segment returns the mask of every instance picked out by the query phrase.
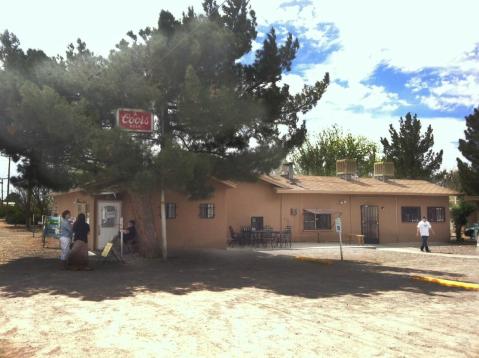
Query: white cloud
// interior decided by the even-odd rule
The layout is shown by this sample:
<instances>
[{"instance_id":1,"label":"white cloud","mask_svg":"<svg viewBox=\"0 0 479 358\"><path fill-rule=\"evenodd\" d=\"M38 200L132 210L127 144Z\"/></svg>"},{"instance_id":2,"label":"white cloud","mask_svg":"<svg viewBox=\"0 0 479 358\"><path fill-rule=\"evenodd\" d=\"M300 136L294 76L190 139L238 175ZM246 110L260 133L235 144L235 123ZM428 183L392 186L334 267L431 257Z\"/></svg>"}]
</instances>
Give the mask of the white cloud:
<instances>
[{"instance_id":1,"label":"white cloud","mask_svg":"<svg viewBox=\"0 0 479 358\"><path fill-rule=\"evenodd\" d=\"M405 72L418 72L426 67L439 69L437 83L425 82L420 78L413 78L408 85L415 92L428 88L432 94L418 98L421 102L433 109L446 110L458 105L470 106L479 104L479 79L477 67L477 51L472 51L479 40L479 30L474 28L479 2L464 0L421 1L411 0L392 1L374 0L351 1L341 0L315 0L302 9L296 6L273 12L266 3L255 0L253 6L259 5L258 14L261 23L289 22L302 31L299 36L304 39L316 38L318 42L330 40L318 27L318 23L333 23L338 30L338 38L333 40L339 49L330 54L325 62L298 67L305 83L312 83L323 78L325 71L330 73L332 82L318 107L306 116L309 130L315 131L336 123L356 134L362 134L378 141L380 137L386 135L389 123L398 123L398 118L390 114L405 104L396 94L388 93L383 87L365 84L379 64L387 64ZM436 141L435 150L444 149L444 168L456 167L456 157L460 155L455 142L463 136L464 122L461 118L421 118L424 127L430 123L433 127ZM300 88L300 79L295 76L287 75L284 80L292 84L291 89ZM460 71L472 73L465 77L450 77L453 72ZM340 86L335 80L347 81L348 86ZM360 113L350 110L359 106L365 111ZM327 43L322 43L321 50L327 49Z\"/></svg>"},{"instance_id":2,"label":"white cloud","mask_svg":"<svg viewBox=\"0 0 479 358\"><path fill-rule=\"evenodd\" d=\"M439 68L445 76L459 69L463 71L473 71L471 76L466 79L452 81L442 80L440 85L432 89L432 98L424 98L423 103L432 105L432 109L449 107L457 99L457 104L470 106L478 103L478 95L479 73L477 69L477 51L473 51L479 40L479 30L474 28L479 2L471 0L423 0L419 1L413 0L390 1L376 0L349 1L343 0L316 0L303 7L297 5L282 8L272 11L270 2L254 0L253 5L257 11L260 24L288 23L293 25L300 31L299 36L319 46L322 51L334 45L339 45L339 49L331 54L324 63L318 64L314 72L317 78L306 77L309 82L322 78L324 72L329 71L332 77L353 83L367 80L379 64L386 63L406 72L414 72L426 68ZM335 40L327 36L328 24L333 24L338 30L339 37ZM278 5L287 1L276 1ZM319 24L326 24L320 29ZM410 86L418 85L412 82Z\"/></svg>"},{"instance_id":3,"label":"white cloud","mask_svg":"<svg viewBox=\"0 0 479 358\"><path fill-rule=\"evenodd\" d=\"M438 86L429 88L431 94L427 97L422 97L422 101L426 102L429 100L438 104L439 108L447 110L448 109L453 108L459 105L469 107L477 106L479 103L479 70L475 73L471 73L462 78L454 78L450 79L446 78L441 79Z\"/></svg>"}]
</instances>

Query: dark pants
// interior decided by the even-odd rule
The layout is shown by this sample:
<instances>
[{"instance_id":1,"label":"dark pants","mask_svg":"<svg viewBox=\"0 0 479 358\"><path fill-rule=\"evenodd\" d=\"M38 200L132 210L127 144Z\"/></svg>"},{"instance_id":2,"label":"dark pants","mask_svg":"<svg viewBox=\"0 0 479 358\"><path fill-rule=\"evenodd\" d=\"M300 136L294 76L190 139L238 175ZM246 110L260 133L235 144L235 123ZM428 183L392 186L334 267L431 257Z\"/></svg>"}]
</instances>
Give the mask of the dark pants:
<instances>
[{"instance_id":1,"label":"dark pants","mask_svg":"<svg viewBox=\"0 0 479 358\"><path fill-rule=\"evenodd\" d=\"M429 236L421 236L421 250L426 249L426 251L429 251L428 242L428 240Z\"/></svg>"}]
</instances>

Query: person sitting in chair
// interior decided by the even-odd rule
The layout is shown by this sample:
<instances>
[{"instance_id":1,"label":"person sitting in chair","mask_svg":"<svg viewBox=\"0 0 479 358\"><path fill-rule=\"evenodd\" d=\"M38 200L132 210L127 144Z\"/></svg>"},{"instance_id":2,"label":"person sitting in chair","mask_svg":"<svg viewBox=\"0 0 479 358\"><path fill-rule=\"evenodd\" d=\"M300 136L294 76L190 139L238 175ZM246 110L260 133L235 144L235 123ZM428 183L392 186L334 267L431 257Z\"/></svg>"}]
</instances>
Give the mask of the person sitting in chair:
<instances>
[{"instance_id":1,"label":"person sitting in chair","mask_svg":"<svg viewBox=\"0 0 479 358\"><path fill-rule=\"evenodd\" d=\"M136 224L134 220L128 220L128 225L126 229L122 230L123 234L123 240L126 246L127 246L134 251L133 249L136 247L137 243L137 237Z\"/></svg>"}]
</instances>

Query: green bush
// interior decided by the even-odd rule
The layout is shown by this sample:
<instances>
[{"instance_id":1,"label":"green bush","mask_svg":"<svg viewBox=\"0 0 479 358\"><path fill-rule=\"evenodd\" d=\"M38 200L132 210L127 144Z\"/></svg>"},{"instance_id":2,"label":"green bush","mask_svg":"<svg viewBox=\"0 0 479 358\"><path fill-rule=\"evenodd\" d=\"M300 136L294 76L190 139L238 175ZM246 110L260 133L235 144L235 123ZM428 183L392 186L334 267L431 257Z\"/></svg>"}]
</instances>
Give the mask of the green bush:
<instances>
[{"instance_id":1,"label":"green bush","mask_svg":"<svg viewBox=\"0 0 479 358\"><path fill-rule=\"evenodd\" d=\"M14 225L25 224L26 220L26 216L24 211L20 208L17 206L7 207L6 210L5 219L8 224Z\"/></svg>"},{"instance_id":2,"label":"green bush","mask_svg":"<svg viewBox=\"0 0 479 358\"><path fill-rule=\"evenodd\" d=\"M5 218L7 209L6 206L2 205L0 205L0 219L1 219Z\"/></svg>"},{"instance_id":3,"label":"green bush","mask_svg":"<svg viewBox=\"0 0 479 358\"><path fill-rule=\"evenodd\" d=\"M476 206L471 203L462 201L457 205L453 206L451 209L451 216L454 223L456 235L456 241L462 241L462 227L467 224L467 218L476 210Z\"/></svg>"}]
</instances>

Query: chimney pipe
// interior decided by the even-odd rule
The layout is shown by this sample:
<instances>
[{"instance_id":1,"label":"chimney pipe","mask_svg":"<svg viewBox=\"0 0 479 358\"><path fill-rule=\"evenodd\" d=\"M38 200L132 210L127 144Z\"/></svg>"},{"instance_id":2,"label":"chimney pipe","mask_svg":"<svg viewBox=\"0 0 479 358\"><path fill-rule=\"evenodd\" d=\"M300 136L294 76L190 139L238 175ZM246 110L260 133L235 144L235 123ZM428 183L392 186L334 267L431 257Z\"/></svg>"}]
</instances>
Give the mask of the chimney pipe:
<instances>
[{"instance_id":1,"label":"chimney pipe","mask_svg":"<svg viewBox=\"0 0 479 358\"><path fill-rule=\"evenodd\" d=\"M293 164L292 162L288 162L283 164L283 171L282 176L286 178L291 181L294 179L294 171Z\"/></svg>"}]
</instances>

